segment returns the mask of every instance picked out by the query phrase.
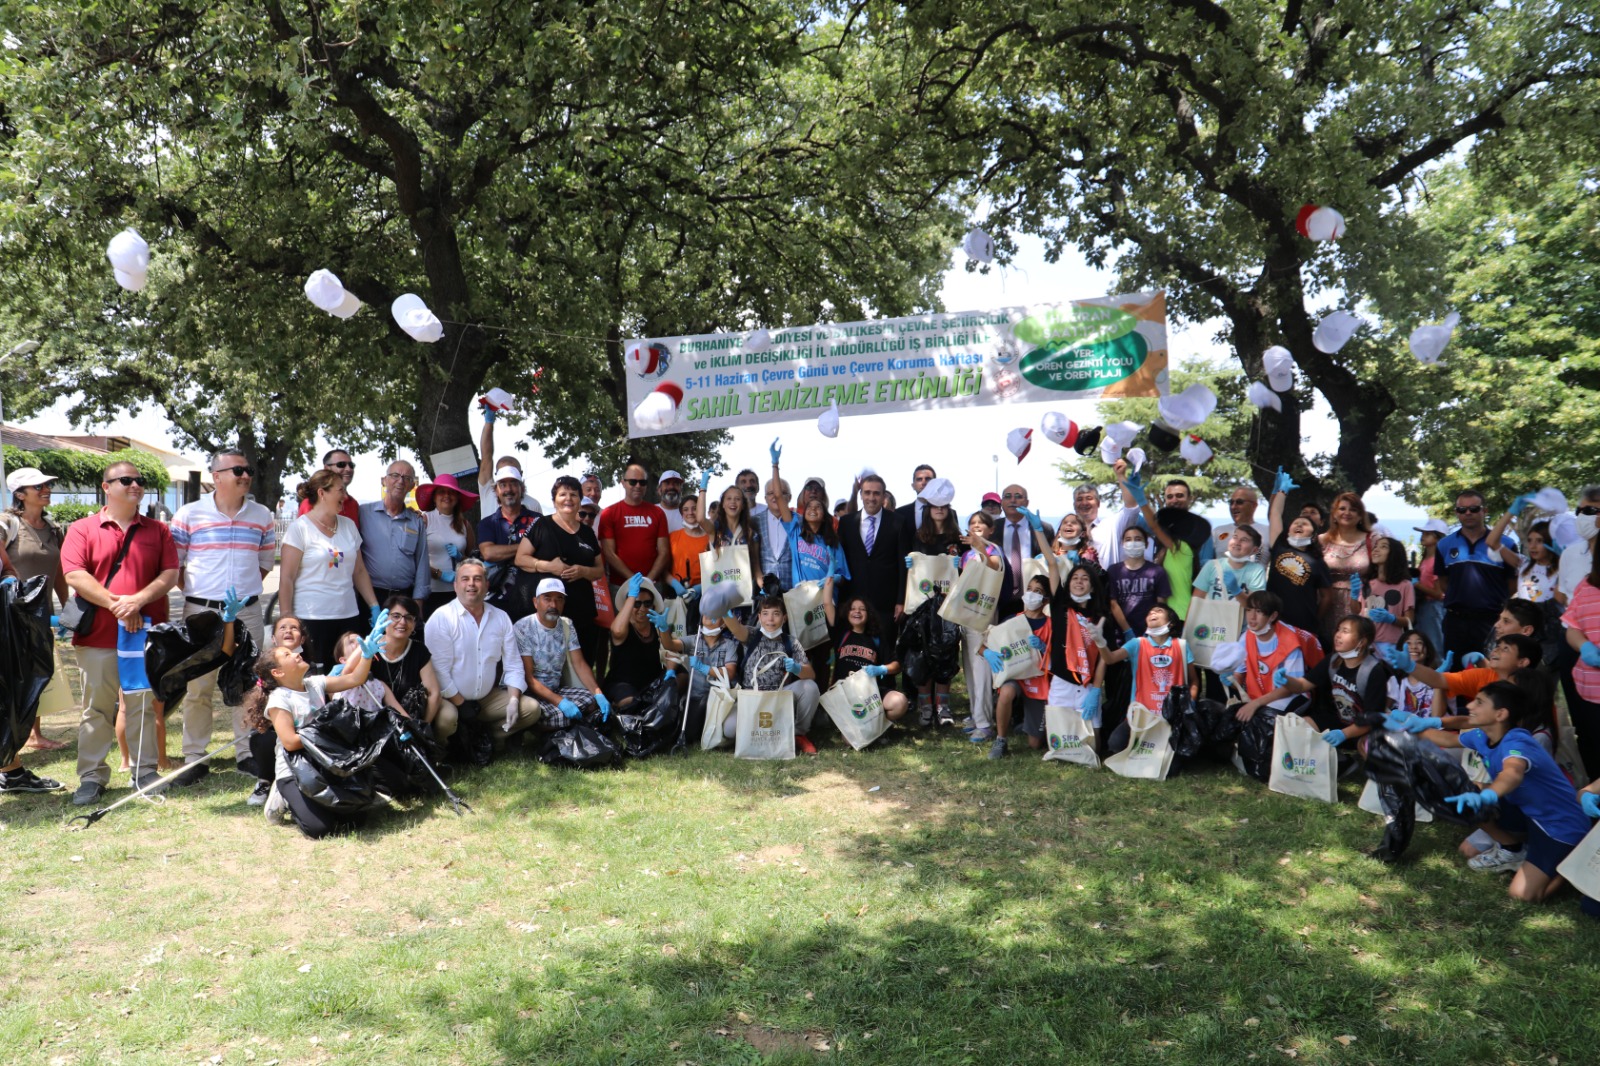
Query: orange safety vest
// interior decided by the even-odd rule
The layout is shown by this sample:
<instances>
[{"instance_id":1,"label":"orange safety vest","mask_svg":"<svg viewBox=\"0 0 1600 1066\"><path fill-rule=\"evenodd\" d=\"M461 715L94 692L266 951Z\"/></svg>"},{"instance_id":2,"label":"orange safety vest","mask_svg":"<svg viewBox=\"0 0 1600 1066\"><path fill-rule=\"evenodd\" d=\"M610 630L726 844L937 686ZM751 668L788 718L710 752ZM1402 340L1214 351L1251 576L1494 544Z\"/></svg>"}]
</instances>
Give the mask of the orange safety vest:
<instances>
[{"instance_id":1,"label":"orange safety vest","mask_svg":"<svg viewBox=\"0 0 1600 1066\"><path fill-rule=\"evenodd\" d=\"M1050 686L1049 663L1049 656L1052 622L1047 614L1041 627L1033 632L1041 638L1045 649L1039 653L1039 667L1045 671L1041 676L1018 680L1019 684L1025 697L1037 700L1047 700Z\"/></svg>"},{"instance_id":2,"label":"orange safety vest","mask_svg":"<svg viewBox=\"0 0 1600 1066\"><path fill-rule=\"evenodd\" d=\"M1276 643L1272 653L1263 657L1259 649L1258 639L1253 632L1246 630L1245 689L1251 700L1260 699L1273 689L1272 677L1278 668L1284 664L1293 652L1300 651L1304 659L1305 653L1300 637L1301 630L1281 622L1275 625Z\"/></svg>"},{"instance_id":3,"label":"orange safety vest","mask_svg":"<svg viewBox=\"0 0 1600 1066\"><path fill-rule=\"evenodd\" d=\"M1156 647L1147 636L1138 638L1144 646L1139 657L1134 686L1134 700L1159 715L1170 690L1185 685L1187 670L1185 646L1182 638L1173 638L1166 646Z\"/></svg>"}]
</instances>

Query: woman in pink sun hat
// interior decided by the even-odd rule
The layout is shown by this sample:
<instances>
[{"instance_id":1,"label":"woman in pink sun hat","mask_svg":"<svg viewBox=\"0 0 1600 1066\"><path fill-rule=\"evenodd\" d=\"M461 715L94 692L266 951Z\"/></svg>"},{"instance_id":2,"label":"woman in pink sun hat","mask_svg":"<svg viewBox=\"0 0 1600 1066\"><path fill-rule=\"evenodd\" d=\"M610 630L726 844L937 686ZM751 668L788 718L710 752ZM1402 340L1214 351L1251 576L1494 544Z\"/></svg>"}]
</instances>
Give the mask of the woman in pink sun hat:
<instances>
[{"instance_id":1,"label":"woman in pink sun hat","mask_svg":"<svg viewBox=\"0 0 1600 1066\"><path fill-rule=\"evenodd\" d=\"M461 487L453 474L439 474L431 483L420 485L415 492L417 505L426 522L429 563L432 574L430 592L424 605L424 619L454 598L453 580L456 562L477 552L476 530L464 513L479 501L479 495Z\"/></svg>"}]
</instances>

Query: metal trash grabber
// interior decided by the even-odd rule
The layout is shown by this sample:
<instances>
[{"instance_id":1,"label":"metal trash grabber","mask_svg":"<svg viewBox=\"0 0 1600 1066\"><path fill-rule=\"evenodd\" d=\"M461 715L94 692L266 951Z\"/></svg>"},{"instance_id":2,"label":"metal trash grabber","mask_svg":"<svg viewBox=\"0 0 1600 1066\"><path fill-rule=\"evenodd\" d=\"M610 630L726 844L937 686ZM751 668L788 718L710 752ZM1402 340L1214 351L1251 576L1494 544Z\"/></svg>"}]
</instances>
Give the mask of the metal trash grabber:
<instances>
[{"instance_id":1,"label":"metal trash grabber","mask_svg":"<svg viewBox=\"0 0 1600 1066\"><path fill-rule=\"evenodd\" d=\"M472 807L458 796L440 777L413 738L409 730L399 734L401 742L410 744L410 752L423 766L439 786L458 817L462 817L462 809L475 813Z\"/></svg>"},{"instance_id":2,"label":"metal trash grabber","mask_svg":"<svg viewBox=\"0 0 1600 1066\"><path fill-rule=\"evenodd\" d=\"M689 671L680 730L676 741L670 752L674 755L687 754L686 736L687 719L692 692L694 671L686 663L685 668ZM694 657L698 657L701 648L702 638L697 627Z\"/></svg>"},{"instance_id":3,"label":"metal trash grabber","mask_svg":"<svg viewBox=\"0 0 1600 1066\"><path fill-rule=\"evenodd\" d=\"M154 781L112 804L85 815L77 816L69 819L69 830L80 831L89 827L115 809L133 800L148 796L156 790L164 786L191 768L205 763L236 745L237 739L226 742L192 762ZM84 825L73 825L70 823L82 821Z\"/></svg>"}]
</instances>

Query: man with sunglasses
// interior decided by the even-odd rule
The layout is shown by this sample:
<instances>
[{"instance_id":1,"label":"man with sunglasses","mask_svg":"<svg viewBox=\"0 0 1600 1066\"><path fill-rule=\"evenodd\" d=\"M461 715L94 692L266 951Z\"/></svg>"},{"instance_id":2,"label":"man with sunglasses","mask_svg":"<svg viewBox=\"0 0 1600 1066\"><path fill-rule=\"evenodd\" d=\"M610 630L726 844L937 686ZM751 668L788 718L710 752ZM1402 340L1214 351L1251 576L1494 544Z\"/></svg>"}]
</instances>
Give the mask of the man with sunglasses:
<instances>
[{"instance_id":1,"label":"man with sunglasses","mask_svg":"<svg viewBox=\"0 0 1600 1066\"><path fill-rule=\"evenodd\" d=\"M1495 623L1508 600L1515 572L1504 564L1499 552L1489 548L1483 495L1475 490L1464 490L1454 502L1459 529L1441 539L1437 547L1437 566L1444 591L1443 652L1453 653L1458 663L1469 653L1483 652ZM1515 547L1508 533L1505 538L1508 546Z\"/></svg>"},{"instance_id":2,"label":"man with sunglasses","mask_svg":"<svg viewBox=\"0 0 1600 1066\"><path fill-rule=\"evenodd\" d=\"M111 777L106 757L116 744L115 726L119 693L124 699L133 783L141 787L156 780L157 758L152 693L148 690L121 694L118 664L117 627L136 632L147 618L152 625L168 621L167 593L175 586L180 571L177 550L166 524L139 515L146 482L132 463L117 462L104 469L101 486L106 502L101 511L72 523L64 540L60 562L67 582L77 597L97 608L88 634L74 635L73 642L85 682L84 707L79 724L77 770L81 781L72 802L80 807L98 804Z\"/></svg>"},{"instance_id":3,"label":"man with sunglasses","mask_svg":"<svg viewBox=\"0 0 1600 1066\"><path fill-rule=\"evenodd\" d=\"M340 509L340 515L359 525L358 502L348 491L353 478L355 465L349 453L341 449L332 449L323 456L323 467L340 477L348 493ZM310 511L312 504L310 500L301 500L297 514L304 515Z\"/></svg>"},{"instance_id":4,"label":"man with sunglasses","mask_svg":"<svg viewBox=\"0 0 1600 1066\"><path fill-rule=\"evenodd\" d=\"M650 482L647 468L634 462L625 468L623 476L624 499L601 510L597 528L609 576L614 584L624 584L636 573L644 574L652 583L661 581L671 565L671 548L666 519L660 507L646 501L646 493Z\"/></svg>"},{"instance_id":5,"label":"man with sunglasses","mask_svg":"<svg viewBox=\"0 0 1600 1066\"><path fill-rule=\"evenodd\" d=\"M275 565L276 543L274 517L265 506L249 498L256 470L239 449L225 448L213 453L209 464L215 491L181 507L169 524L180 568L179 581L183 594L182 618L208 611L222 613L230 589L245 602L238 618L252 635L258 649L265 650L262 608L263 580ZM210 765L196 762L210 747L214 723L213 697L217 676L214 672L190 682L182 703L182 745L184 762L193 765L173 783L182 786L194 784L209 773ZM238 742L233 755L240 770L258 779L269 775L251 759L241 706L232 709L233 736Z\"/></svg>"}]
</instances>

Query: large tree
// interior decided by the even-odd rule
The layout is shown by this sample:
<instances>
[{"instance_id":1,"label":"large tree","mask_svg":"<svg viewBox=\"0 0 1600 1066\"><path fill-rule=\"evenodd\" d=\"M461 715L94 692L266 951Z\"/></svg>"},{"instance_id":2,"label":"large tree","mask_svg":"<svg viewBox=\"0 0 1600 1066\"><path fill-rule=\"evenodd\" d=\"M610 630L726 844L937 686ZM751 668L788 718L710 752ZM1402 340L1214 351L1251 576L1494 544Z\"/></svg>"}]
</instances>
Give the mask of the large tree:
<instances>
[{"instance_id":1,"label":"large tree","mask_svg":"<svg viewBox=\"0 0 1600 1066\"><path fill-rule=\"evenodd\" d=\"M1209 0L1148 0L1108 5L1087 0L935 0L909 8L925 64L915 112L926 130L946 143L949 163L992 199L991 231L1041 233L1054 255L1074 244L1097 264L1113 261L1126 287L1166 286L1175 318L1194 322L1217 318L1246 371L1259 378L1263 349L1283 343L1339 421L1340 440L1329 462L1299 478L1310 492L1338 485L1363 490L1380 480L1379 435L1397 404L1385 376L1365 373L1370 349L1324 354L1311 343L1320 304L1388 298L1403 274L1429 266L1411 211L1429 169L1462 150L1492 151L1503 131L1540 130L1577 121L1594 138L1594 110L1576 99L1595 78L1596 12L1590 3L1418 0L1384 7L1343 1L1225 4ZM1272 468L1301 451L1299 410L1268 418L1250 450L1258 484L1269 485ZM1317 245L1296 233L1296 213L1308 202L1335 206L1349 222L1342 242ZM1443 315L1445 291L1436 289L1431 300L1403 308L1427 322Z\"/></svg>"},{"instance_id":2,"label":"large tree","mask_svg":"<svg viewBox=\"0 0 1600 1066\"><path fill-rule=\"evenodd\" d=\"M797 1L718 5L621 0L535 5L404 0L391 3L110 0L27 5L11 28L16 46L0 54L6 202L0 253L10 271L52 269L25 253L54 239L81 253L131 221L161 250L177 243L208 265L137 308L139 317L169 322L173 301L202 299L233 310L271 292L289 308L310 271L330 267L370 308L346 323L331 323L302 300L299 322L337 334L323 366L283 340L301 331L287 319L227 337L212 358L249 349L284 382L301 355L302 387L375 433L404 438L422 455L469 443L467 414L482 389L498 384L524 396L536 438L556 462L584 456L611 472L630 454L709 466L721 433L627 441L621 368L622 338L916 311L930 306L957 227L934 164L911 143L884 152L863 133L880 100L904 94L904 72L864 19ZM446 324L441 342L422 346L403 336L387 314L393 298L415 291ZM122 307L100 261L55 269L92 273L101 296L84 315ZM204 395L200 379L173 378L188 403ZM183 374L191 348L172 352L172 372ZM131 346L113 358L146 358L150 351ZM346 396L346 375L370 378Z\"/></svg>"}]
</instances>

